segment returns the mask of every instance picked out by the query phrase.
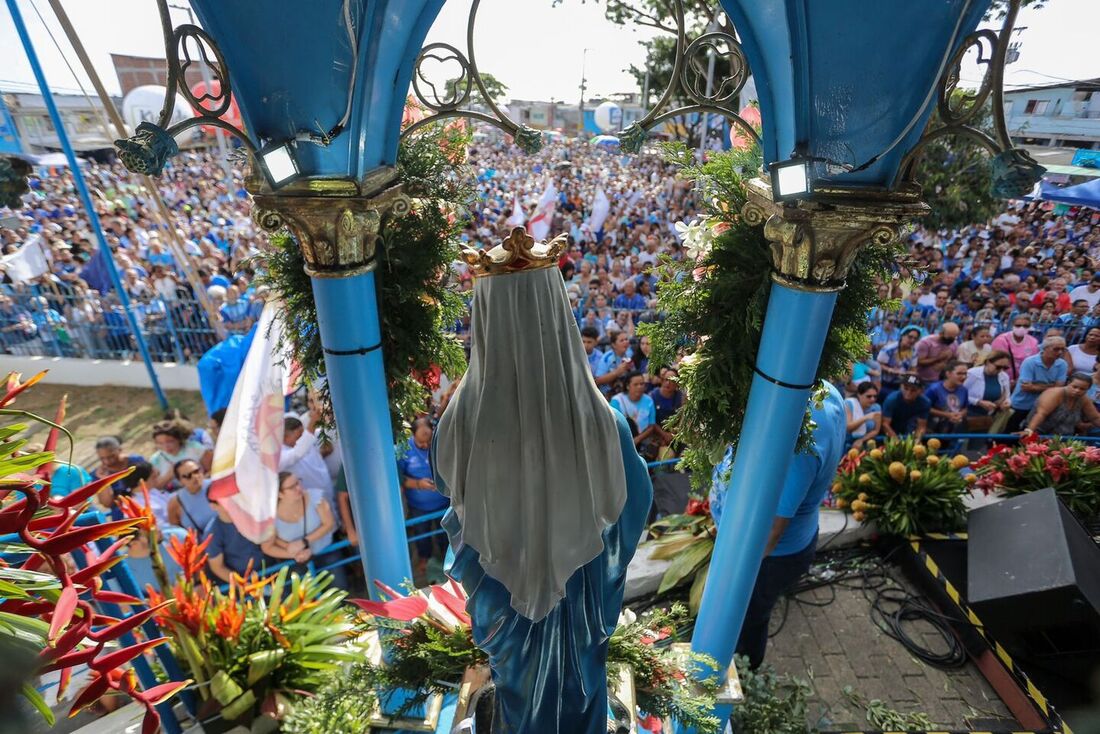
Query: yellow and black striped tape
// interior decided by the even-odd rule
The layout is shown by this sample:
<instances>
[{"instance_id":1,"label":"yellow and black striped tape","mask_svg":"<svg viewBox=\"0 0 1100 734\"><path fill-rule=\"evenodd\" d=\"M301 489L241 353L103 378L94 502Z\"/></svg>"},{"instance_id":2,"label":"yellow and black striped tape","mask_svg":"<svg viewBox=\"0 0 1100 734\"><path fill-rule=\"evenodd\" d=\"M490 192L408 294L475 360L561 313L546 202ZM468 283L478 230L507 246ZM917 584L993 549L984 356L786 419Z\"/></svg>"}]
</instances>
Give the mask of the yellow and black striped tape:
<instances>
[{"instance_id":1,"label":"yellow and black striped tape","mask_svg":"<svg viewBox=\"0 0 1100 734\"><path fill-rule=\"evenodd\" d=\"M946 593L964 617L968 620L991 647L1000 661L1043 714L1050 725L1052 731L1061 734L1072 734L1072 730L1061 718L1052 705L1001 645L991 638L984 625L974 612L963 600L958 590L944 575L936 563L921 546L921 538L910 537L910 546L929 572L943 587ZM955 540L966 539L966 534L929 534L923 537L930 540ZM939 734L928 731L926 734ZM984 734L975 731L973 734Z\"/></svg>"}]
</instances>

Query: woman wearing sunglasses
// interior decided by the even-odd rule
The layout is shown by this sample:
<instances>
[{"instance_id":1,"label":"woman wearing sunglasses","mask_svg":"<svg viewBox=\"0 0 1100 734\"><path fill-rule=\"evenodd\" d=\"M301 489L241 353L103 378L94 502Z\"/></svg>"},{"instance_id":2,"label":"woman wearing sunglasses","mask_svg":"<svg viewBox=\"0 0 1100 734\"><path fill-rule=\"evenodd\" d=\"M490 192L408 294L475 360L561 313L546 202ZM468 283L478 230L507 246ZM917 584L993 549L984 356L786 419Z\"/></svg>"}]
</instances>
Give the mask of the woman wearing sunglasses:
<instances>
[{"instance_id":1,"label":"woman wearing sunglasses","mask_svg":"<svg viewBox=\"0 0 1100 734\"><path fill-rule=\"evenodd\" d=\"M998 414L1010 408L1010 387L1009 372L1012 368L1012 357L1007 351L993 350L987 357L984 364L968 370L964 385L968 394L967 432L977 433L990 431Z\"/></svg>"}]
</instances>

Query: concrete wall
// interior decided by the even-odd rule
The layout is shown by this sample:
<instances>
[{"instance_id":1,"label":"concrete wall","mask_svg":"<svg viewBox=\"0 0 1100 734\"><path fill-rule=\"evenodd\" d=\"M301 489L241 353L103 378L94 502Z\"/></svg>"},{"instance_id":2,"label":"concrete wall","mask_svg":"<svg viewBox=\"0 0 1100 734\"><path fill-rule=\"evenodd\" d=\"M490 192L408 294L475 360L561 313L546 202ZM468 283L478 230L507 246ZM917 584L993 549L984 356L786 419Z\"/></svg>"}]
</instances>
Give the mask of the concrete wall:
<instances>
[{"instance_id":1,"label":"concrete wall","mask_svg":"<svg viewBox=\"0 0 1100 734\"><path fill-rule=\"evenodd\" d=\"M1046 138L1051 145L1060 140L1075 141L1082 147L1090 147L1100 140L1100 92L1094 92L1091 101L1074 100L1075 89L1071 86L1033 90L1023 90L1004 94L1007 127L1011 136L1015 138ZM1047 102L1046 109L1041 113L1026 113L1028 101Z\"/></svg>"},{"instance_id":2,"label":"concrete wall","mask_svg":"<svg viewBox=\"0 0 1100 734\"><path fill-rule=\"evenodd\" d=\"M21 372L25 378L44 370L50 370L49 382L55 384L86 386L99 386L104 385L149 388L150 382L144 364L139 361L94 360L52 357L31 357L0 355L0 379L10 371ZM155 370L163 389L199 391L198 369L192 365L183 365L172 363L156 363Z\"/></svg>"}]
</instances>

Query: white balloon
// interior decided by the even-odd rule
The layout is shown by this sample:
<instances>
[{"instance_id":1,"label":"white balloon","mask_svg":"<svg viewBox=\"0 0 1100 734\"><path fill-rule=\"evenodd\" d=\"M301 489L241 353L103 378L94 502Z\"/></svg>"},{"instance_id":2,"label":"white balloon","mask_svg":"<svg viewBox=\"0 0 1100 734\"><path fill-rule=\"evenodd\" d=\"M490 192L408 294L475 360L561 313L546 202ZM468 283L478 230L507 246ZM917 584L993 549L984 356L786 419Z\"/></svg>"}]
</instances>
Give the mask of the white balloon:
<instances>
[{"instance_id":1,"label":"white balloon","mask_svg":"<svg viewBox=\"0 0 1100 734\"><path fill-rule=\"evenodd\" d=\"M622 110L616 103L609 101L605 101L596 108L594 114L596 126L602 131L606 133L619 130L622 124Z\"/></svg>"},{"instance_id":2,"label":"white balloon","mask_svg":"<svg viewBox=\"0 0 1100 734\"><path fill-rule=\"evenodd\" d=\"M122 115L126 123L133 132L141 122L147 121L154 123L158 121L165 99L166 87L158 85L144 85L135 88L128 93L123 100L122 107ZM193 116L191 107L184 97L177 93L172 115L168 126L189 119Z\"/></svg>"}]
</instances>

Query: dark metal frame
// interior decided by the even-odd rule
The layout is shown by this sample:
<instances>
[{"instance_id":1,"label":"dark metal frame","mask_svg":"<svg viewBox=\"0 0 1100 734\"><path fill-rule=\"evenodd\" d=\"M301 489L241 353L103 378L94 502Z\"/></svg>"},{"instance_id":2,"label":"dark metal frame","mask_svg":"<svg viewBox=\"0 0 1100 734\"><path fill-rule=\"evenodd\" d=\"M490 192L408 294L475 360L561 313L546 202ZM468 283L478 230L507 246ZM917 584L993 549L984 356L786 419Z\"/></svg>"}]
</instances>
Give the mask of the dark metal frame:
<instances>
[{"instance_id":1,"label":"dark metal frame","mask_svg":"<svg viewBox=\"0 0 1100 734\"><path fill-rule=\"evenodd\" d=\"M760 135L733 107L749 77L747 58L735 36L722 31L709 31L688 42L683 0L675 0L676 43L675 62L670 81L656 104L645 116L618 133L622 148L628 152L639 152L648 132L669 119L693 113L720 115L742 129L755 142L760 143ZM434 122L450 118L470 118L493 126L512 136L522 149L530 153L537 152L541 146L541 131L514 122L490 97L481 78L474 50L474 31L480 0L474 0L468 17L465 52L447 43L432 43L422 49L415 63L412 82L413 96L431 114L411 125L401 133L405 137ZM699 88L697 70L689 59L708 50L729 56L732 74L716 81L711 92ZM428 60L436 62L457 62L462 69L452 94L444 98L423 73L423 64ZM476 84L491 114L465 107ZM692 103L672 109L672 101L679 91Z\"/></svg>"},{"instance_id":2,"label":"dark metal frame","mask_svg":"<svg viewBox=\"0 0 1100 734\"><path fill-rule=\"evenodd\" d=\"M211 36L199 26L188 23L173 28L167 0L157 0L165 46L167 63L166 98L156 125L173 137L196 126L207 125L220 128L235 136L254 154L258 153L259 147L245 131L219 118L229 109L232 102L232 87L225 61L217 44ZM215 96L208 88L201 97L196 97L185 82L187 68L196 63L205 63L220 86L219 93ZM166 128L174 110L177 90L189 103L199 115ZM193 41L199 58L191 59L190 41ZM207 52L208 46L214 57L212 62ZM214 102L214 108L207 107L204 102Z\"/></svg>"},{"instance_id":3,"label":"dark metal frame","mask_svg":"<svg viewBox=\"0 0 1100 734\"><path fill-rule=\"evenodd\" d=\"M984 147L994 156L1003 155L1014 148L1005 121L1003 98L1004 69L1010 40L1021 5L1021 0L1009 0L1001 30L981 29L968 35L952 59L938 85L937 112L942 124L928 128L918 142L903 158L895 178L895 185L912 181L915 170L927 145L937 139L950 136L966 138ZM975 92L963 95L961 101L953 104L952 95L959 85L961 61L971 48L978 49L978 63L986 67L981 85ZM973 123L991 97L992 103L993 136L976 127ZM1018 149L1017 154L1031 160L1024 151Z\"/></svg>"}]
</instances>

